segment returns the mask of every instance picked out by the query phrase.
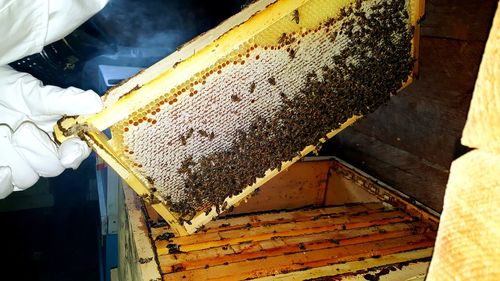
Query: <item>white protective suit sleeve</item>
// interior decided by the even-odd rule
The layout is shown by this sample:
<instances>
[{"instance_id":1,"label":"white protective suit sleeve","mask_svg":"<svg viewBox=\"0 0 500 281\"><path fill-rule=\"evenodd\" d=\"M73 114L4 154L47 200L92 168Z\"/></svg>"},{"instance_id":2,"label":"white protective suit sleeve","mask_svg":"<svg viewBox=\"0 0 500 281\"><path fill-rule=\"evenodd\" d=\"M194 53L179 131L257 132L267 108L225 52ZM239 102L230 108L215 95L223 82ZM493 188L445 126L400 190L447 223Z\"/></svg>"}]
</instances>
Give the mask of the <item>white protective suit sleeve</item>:
<instances>
[{"instance_id":1,"label":"white protective suit sleeve","mask_svg":"<svg viewBox=\"0 0 500 281\"><path fill-rule=\"evenodd\" d=\"M3 40L0 46L0 65L4 65L32 54L40 52L45 45L52 43L66 36L105 6L108 0L0 0L0 35Z\"/></svg>"},{"instance_id":2,"label":"white protective suit sleeve","mask_svg":"<svg viewBox=\"0 0 500 281\"><path fill-rule=\"evenodd\" d=\"M17 72L5 64L41 51L44 46L60 39L67 35L106 5L107 0L0 0L0 38L5 39L0 46L0 199L6 197L13 191L23 190L33 185L40 176L46 177L57 176L66 168L76 168L90 154L90 149L79 139L71 139L56 147L52 139L52 132L55 122L64 115L80 115L96 113L102 109L102 101L93 91L85 91L72 87L65 89L53 86L43 86L41 82L29 74Z\"/></svg>"}]
</instances>

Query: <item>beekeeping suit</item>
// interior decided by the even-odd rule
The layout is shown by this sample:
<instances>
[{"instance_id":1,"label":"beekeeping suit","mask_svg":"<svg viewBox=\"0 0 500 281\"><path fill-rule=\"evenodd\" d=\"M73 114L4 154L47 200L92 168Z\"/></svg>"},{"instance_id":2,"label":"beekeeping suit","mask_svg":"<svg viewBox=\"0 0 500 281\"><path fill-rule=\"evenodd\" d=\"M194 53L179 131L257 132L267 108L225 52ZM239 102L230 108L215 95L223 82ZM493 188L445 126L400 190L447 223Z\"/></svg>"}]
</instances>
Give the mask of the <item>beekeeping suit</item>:
<instances>
[{"instance_id":1,"label":"beekeeping suit","mask_svg":"<svg viewBox=\"0 0 500 281\"><path fill-rule=\"evenodd\" d=\"M40 177L51 177L59 175L66 168L76 169L85 158L90 154L90 150L84 142L73 138L58 146L52 141L52 133L55 122L64 115L79 115L96 113L102 109L102 103L98 95L92 91L85 91L72 87L65 89L48 85L44 86L41 82L29 74L17 72L7 64L32 54L40 52L44 46L63 38L106 5L107 0L0 0L0 166L0 199L4 198L14 191L24 190L35 184Z\"/></svg>"}]
</instances>

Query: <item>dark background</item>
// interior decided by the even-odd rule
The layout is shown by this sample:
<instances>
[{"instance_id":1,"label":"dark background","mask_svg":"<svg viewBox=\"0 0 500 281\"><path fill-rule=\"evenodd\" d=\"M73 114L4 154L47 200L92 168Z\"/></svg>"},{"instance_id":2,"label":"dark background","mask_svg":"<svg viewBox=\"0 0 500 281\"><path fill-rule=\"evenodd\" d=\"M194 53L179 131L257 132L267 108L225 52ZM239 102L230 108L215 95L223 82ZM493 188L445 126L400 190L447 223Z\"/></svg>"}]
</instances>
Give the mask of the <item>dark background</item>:
<instances>
[{"instance_id":1,"label":"dark background","mask_svg":"<svg viewBox=\"0 0 500 281\"><path fill-rule=\"evenodd\" d=\"M497 1L426 0L426 16L422 24L422 36L420 42L420 78L380 109L339 134L323 148L321 154L337 156L440 212L451 161L468 150L460 144L460 137L466 118L478 69ZM98 280L99 217L95 181L95 158L90 158L76 171L67 171L60 177L42 180L28 191L17 193L0 202L0 230L2 280ZM65 86L72 85L96 90L97 68L98 63L146 67L175 50L178 46L214 26L239 10L244 1L205 1L199 0L167 1L111 0L109 5L88 23L67 38L72 50L58 42L46 50L49 56L33 56L40 66L39 70L16 64L20 70L27 70L47 83ZM141 50L154 55L135 55ZM69 62L74 66L67 68Z\"/></svg>"}]
</instances>

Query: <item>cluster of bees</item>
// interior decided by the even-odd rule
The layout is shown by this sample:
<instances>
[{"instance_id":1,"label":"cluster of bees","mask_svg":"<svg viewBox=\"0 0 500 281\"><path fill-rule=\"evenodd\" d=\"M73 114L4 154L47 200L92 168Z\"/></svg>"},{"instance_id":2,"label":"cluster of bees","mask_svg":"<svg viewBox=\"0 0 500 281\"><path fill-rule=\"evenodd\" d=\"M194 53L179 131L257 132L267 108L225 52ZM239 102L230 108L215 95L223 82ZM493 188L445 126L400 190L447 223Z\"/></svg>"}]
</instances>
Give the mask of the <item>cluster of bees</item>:
<instances>
[{"instance_id":1,"label":"cluster of bees","mask_svg":"<svg viewBox=\"0 0 500 281\"><path fill-rule=\"evenodd\" d=\"M178 136L182 145L187 145L188 140L192 137L193 137L194 132L194 128L190 128L185 135ZM200 137L206 138L211 141L212 140L215 138L215 133L213 132L208 133L207 131L203 130L198 130L197 132ZM236 100L239 101L239 100L240 99Z\"/></svg>"},{"instance_id":2,"label":"cluster of bees","mask_svg":"<svg viewBox=\"0 0 500 281\"><path fill-rule=\"evenodd\" d=\"M382 1L371 6L369 10L362 8L362 2L358 0L348 7L341 10L340 18L335 21L343 20L341 28L330 30L329 38L333 42L339 35L348 38L350 44L338 54L332 54L334 64L324 65L319 71L303 74L307 85L300 90L300 94L293 96L280 91L282 102L280 110L271 118L258 117L246 130L239 130L229 149L209 154L195 162L190 159L184 163L180 171L185 174L184 197L170 206L173 211L180 213L185 220L189 221L197 212L216 206L222 206L226 198L240 193L244 187L254 184L257 178L264 177L266 170L281 169L281 163L290 160L299 154L308 145L315 144L354 115L367 115L388 101L404 83L412 72L414 60L411 54L411 47L414 30L409 24L405 0ZM266 81L272 85L276 85L277 79L270 76ZM293 12L293 20L299 23L300 19L298 12ZM255 83L250 86L251 93L255 90Z\"/></svg>"}]
</instances>

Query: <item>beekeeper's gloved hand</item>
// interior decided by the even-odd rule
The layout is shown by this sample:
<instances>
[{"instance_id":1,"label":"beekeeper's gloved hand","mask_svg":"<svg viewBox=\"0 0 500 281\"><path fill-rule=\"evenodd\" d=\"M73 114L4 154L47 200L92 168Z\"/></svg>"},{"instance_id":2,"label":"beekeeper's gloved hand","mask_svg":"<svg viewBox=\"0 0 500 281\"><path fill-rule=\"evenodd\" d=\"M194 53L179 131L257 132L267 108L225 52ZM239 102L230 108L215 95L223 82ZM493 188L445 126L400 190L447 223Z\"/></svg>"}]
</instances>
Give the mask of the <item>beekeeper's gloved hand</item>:
<instances>
[{"instance_id":1,"label":"beekeeper's gloved hand","mask_svg":"<svg viewBox=\"0 0 500 281\"><path fill-rule=\"evenodd\" d=\"M17 72L8 66L1 66L0 72L0 198L4 198L13 191L26 189L36 183L39 177L51 177L59 175L66 168L76 169L85 158L90 154L90 150L84 142L76 138L67 140L57 148L52 139L53 125L64 115L80 115L96 113L102 109L102 101L96 93L75 88L62 89L54 86L43 86L41 82L29 74Z\"/></svg>"},{"instance_id":2,"label":"beekeeper's gloved hand","mask_svg":"<svg viewBox=\"0 0 500 281\"><path fill-rule=\"evenodd\" d=\"M105 6L108 0L0 0L0 36L3 40L0 46L0 200L14 191L23 190L35 184L40 176L47 177L59 175L66 168L76 168L89 155L90 150L83 141L71 139L57 147L51 138L53 127L56 121L64 115L79 115L96 113L102 109L102 101L93 91L85 91L75 88L62 89L54 86L45 86L31 75L17 72L6 64L41 51L45 45L55 42L68 34Z\"/></svg>"}]
</instances>

